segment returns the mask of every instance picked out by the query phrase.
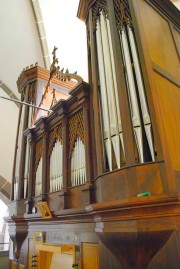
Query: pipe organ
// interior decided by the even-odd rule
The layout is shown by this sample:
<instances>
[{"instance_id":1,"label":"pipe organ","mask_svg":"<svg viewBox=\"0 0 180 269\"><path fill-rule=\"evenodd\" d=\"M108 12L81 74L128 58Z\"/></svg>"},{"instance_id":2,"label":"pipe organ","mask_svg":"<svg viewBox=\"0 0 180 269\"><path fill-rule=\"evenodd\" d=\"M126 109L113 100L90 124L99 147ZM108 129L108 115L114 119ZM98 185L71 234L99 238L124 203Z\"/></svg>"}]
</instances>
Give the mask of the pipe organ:
<instances>
[{"instance_id":1,"label":"pipe organ","mask_svg":"<svg viewBox=\"0 0 180 269\"><path fill-rule=\"evenodd\" d=\"M72 267L95 269L93 268L130 269L179 268L180 255L177 245L179 239L180 185L180 145L179 140L180 132L179 117L180 113L179 72L180 72L178 43L179 33L179 14L168 0L80 0L78 17L86 23L88 52L89 84L84 82L76 73L63 72L58 65L55 47L53 53L53 62L49 71L36 65L23 70L17 82L22 101L38 106L40 108L31 108L24 105L20 108L13 176L12 193L10 208L10 214L8 218L10 235L14 245L14 259L23 264L26 269L30 269L34 255L38 255L38 269L44 269L45 263L48 269L62 263L66 267L72 264L61 256L72 253L69 247L73 245L73 262ZM64 250L64 255L52 255L56 248L60 254ZM43 254L46 249L49 255ZM38 252L39 245L42 251Z\"/></svg>"},{"instance_id":2,"label":"pipe organ","mask_svg":"<svg viewBox=\"0 0 180 269\"><path fill-rule=\"evenodd\" d=\"M101 109L103 124L102 128L105 150L108 163L108 170L111 171L121 167L121 156L122 154L126 155L123 144L123 136L120 112L118 101L117 79L115 72L115 64L112 46L110 23L109 21L106 1L98 1L92 6L94 30L96 34L96 42L98 61L99 78L100 86ZM155 161L154 142L152 131L152 127L144 86L137 48L133 30L132 21L127 1L113 0L117 28L119 32L119 46L120 44L123 59L126 87L131 115L131 119L134 133L134 139L136 143L139 158L139 162L142 163L149 161ZM115 159L115 165L113 169L113 159Z\"/></svg>"},{"instance_id":3,"label":"pipe organ","mask_svg":"<svg viewBox=\"0 0 180 269\"><path fill-rule=\"evenodd\" d=\"M36 65L23 71L19 79L19 86L22 97L22 101L36 106L37 108L29 106L21 107L19 116L18 135L18 143L16 153L13 194L12 199L17 200L20 198L26 199L30 196L40 197L44 192L51 193L63 190L66 185L74 187L80 185L85 184L87 179L86 174L85 139L85 133L83 119L83 109L78 107L75 112L68 112L72 114L68 118L67 133L69 133L69 141L64 141L63 135L64 129L62 122L64 116L60 115L60 121L57 117L52 122L56 122L54 127L51 122L52 117L49 111L40 110L42 108L50 109L55 106L59 106L58 101L63 98L62 104L60 101L60 110L63 103L70 96L69 91L82 82L82 78L75 74L65 73L61 72L57 66L52 64L49 79L47 75L48 73ZM63 165L65 157L63 152L66 144L69 144L69 155L70 162L69 169L70 179L68 183L64 184L64 170ZM49 131L43 131L43 128L47 129L49 127L41 127L42 122L46 122L50 117ZM47 142L44 142L44 136L47 132ZM27 133L32 134L30 140ZM49 183L45 183L47 179ZM53 73L55 67L55 73Z\"/></svg>"}]
</instances>

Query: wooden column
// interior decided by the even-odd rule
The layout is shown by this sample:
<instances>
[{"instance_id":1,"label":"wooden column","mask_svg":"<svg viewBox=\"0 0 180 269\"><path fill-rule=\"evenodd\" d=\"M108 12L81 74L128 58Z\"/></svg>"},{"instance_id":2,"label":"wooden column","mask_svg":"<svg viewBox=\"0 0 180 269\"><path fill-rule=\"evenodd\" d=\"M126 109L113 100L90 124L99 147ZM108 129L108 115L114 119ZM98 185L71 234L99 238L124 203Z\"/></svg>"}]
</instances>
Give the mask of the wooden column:
<instances>
[{"instance_id":1,"label":"wooden column","mask_svg":"<svg viewBox=\"0 0 180 269\"><path fill-rule=\"evenodd\" d=\"M92 82L92 77L91 60L91 53L90 38L89 21L88 21L86 26L87 38L87 45L88 63L88 73L89 81ZM90 114L89 116L91 120L90 123L91 136L91 140L95 141L95 132L94 123L94 119L96 116L95 114L94 116L93 101L93 94L89 94L89 110ZM90 176L95 177L98 175L97 166L97 160L96 147L96 143L91 143L91 147L92 153L91 151L92 157L92 167L93 165L92 175ZM93 90L91 84L91 91Z\"/></svg>"},{"instance_id":2,"label":"wooden column","mask_svg":"<svg viewBox=\"0 0 180 269\"><path fill-rule=\"evenodd\" d=\"M42 201L46 200L47 186L48 185L47 182L48 178L47 177L48 159L48 131L46 125L46 118L42 118L41 120L40 127L43 132L42 136L43 142L42 160L43 161L42 166Z\"/></svg>"},{"instance_id":3,"label":"wooden column","mask_svg":"<svg viewBox=\"0 0 180 269\"><path fill-rule=\"evenodd\" d=\"M64 209L68 208L68 174L69 176L68 169L69 169L68 164L68 160L69 152L68 147L69 143L68 126L68 118L66 110L66 102L65 100L61 100L61 105L62 103L61 109L63 109L59 111L62 118L61 117L62 131L62 137L63 153L63 157L62 155L63 161L63 188L60 192L59 197L60 195L60 204L62 209Z\"/></svg>"},{"instance_id":4,"label":"wooden column","mask_svg":"<svg viewBox=\"0 0 180 269\"><path fill-rule=\"evenodd\" d=\"M17 154L18 149L19 133L20 124L21 120L22 112L23 105L21 104L19 112L18 125L18 127L16 137L15 152L14 156L13 169L12 183L11 186L11 195L10 200L13 201L14 199L14 188L15 176L16 170Z\"/></svg>"},{"instance_id":5,"label":"wooden column","mask_svg":"<svg viewBox=\"0 0 180 269\"><path fill-rule=\"evenodd\" d=\"M23 132L21 148L21 154L19 170L19 182L18 195L18 199L23 199L24 197L24 179L25 165L26 153L27 137L24 135L24 131L28 128L28 126L29 107L25 106L24 118L23 123ZM25 102L28 103L29 95L29 83L26 87L26 91Z\"/></svg>"},{"instance_id":6,"label":"wooden column","mask_svg":"<svg viewBox=\"0 0 180 269\"><path fill-rule=\"evenodd\" d=\"M64 114L62 120L62 132L63 148L63 191L66 192L68 188L68 119L66 114Z\"/></svg>"},{"instance_id":7,"label":"wooden column","mask_svg":"<svg viewBox=\"0 0 180 269\"><path fill-rule=\"evenodd\" d=\"M29 173L28 190L28 200L26 206L26 213L32 213L32 198L34 195L34 187L35 183L34 176L34 166L35 148L34 133L34 129L31 128L30 130L29 128L25 134L29 140L30 150L30 158Z\"/></svg>"},{"instance_id":8,"label":"wooden column","mask_svg":"<svg viewBox=\"0 0 180 269\"><path fill-rule=\"evenodd\" d=\"M89 186L91 186L92 173L92 169L91 165L92 161L91 156L91 147L90 130L90 126L89 109L89 105L88 100L85 100L83 103L83 111L84 129L84 135L85 147L85 151L86 169L86 184Z\"/></svg>"},{"instance_id":9,"label":"wooden column","mask_svg":"<svg viewBox=\"0 0 180 269\"><path fill-rule=\"evenodd\" d=\"M99 104L100 96L99 98L98 73L97 53L96 50L96 41L95 34L93 30L92 11L92 9L90 9L89 14L89 22L88 20L90 31L90 40L91 58L90 56L91 61L90 68L92 71L92 77L91 75L92 81L90 81L90 82L92 90L93 100L94 122L96 151L97 167L97 171L98 175L102 174L104 171L104 163L103 150L102 135L100 121L101 123L100 111Z\"/></svg>"}]
</instances>

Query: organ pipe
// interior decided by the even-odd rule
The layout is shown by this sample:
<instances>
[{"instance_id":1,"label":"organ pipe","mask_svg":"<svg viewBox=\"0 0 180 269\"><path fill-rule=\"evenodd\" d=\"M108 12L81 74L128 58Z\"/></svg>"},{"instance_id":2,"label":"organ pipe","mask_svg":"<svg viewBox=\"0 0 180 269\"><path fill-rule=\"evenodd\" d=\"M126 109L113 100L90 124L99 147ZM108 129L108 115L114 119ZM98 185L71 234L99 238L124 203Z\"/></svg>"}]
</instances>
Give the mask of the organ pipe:
<instances>
[{"instance_id":1,"label":"organ pipe","mask_svg":"<svg viewBox=\"0 0 180 269\"><path fill-rule=\"evenodd\" d=\"M97 21L97 27L96 36L97 40L98 60L99 76L100 80L101 90L101 102L103 121L103 128L104 140L107 157L108 162L109 170L112 171L112 150L111 141L110 136L111 138L110 131L110 126L109 111L107 97L107 91L105 75L105 66L103 54L102 41L102 37L100 25L99 21Z\"/></svg>"},{"instance_id":2,"label":"organ pipe","mask_svg":"<svg viewBox=\"0 0 180 269\"><path fill-rule=\"evenodd\" d=\"M153 143L153 139L152 134L150 117L146 100L143 82L141 73L140 66L137 53L135 41L134 36L132 29L128 26L127 26L130 43L132 54L134 66L136 77L139 95L140 103L142 112L142 116L145 130L151 154L152 160L154 161L155 159Z\"/></svg>"},{"instance_id":3,"label":"organ pipe","mask_svg":"<svg viewBox=\"0 0 180 269\"><path fill-rule=\"evenodd\" d=\"M114 54L113 56L112 43L111 39L109 21L104 13L105 12L100 12L99 19L98 17L97 24L96 35L97 45L98 63L100 83L101 108L103 120L103 127L104 141L107 158L108 162L109 169L111 172L113 168L112 165L113 157L112 148L113 148L118 169L121 165L120 160L121 155L120 144L121 142L123 146L122 131L120 113L118 102L117 83L115 73Z\"/></svg>"},{"instance_id":4,"label":"organ pipe","mask_svg":"<svg viewBox=\"0 0 180 269\"><path fill-rule=\"evenodd\" d=\"M119 32L120 36L120 41L123 54L124 62L126 70L127 86L130 103L131 108L132 120L138 150L141 163L144 162L143 144L142 129L142 125L143 124L147 141L149 148L151 157L154 162L155 158L153 142L152 129L145 93L143 82L137 50L135 42L134 34L132 28L128 25L121 27L121 31ZM132 55L132 59L134 68L134 74L132 68L132 64L130 54ZM141 110L142 118L142 123L141 125L140 112ZM137 98L139 97L140 106L139 106ZM129 45L128 43L129 40Z\"/></svg>"},{"instance_id":5,"label":"organ pipe","mask_svg":"<svg viewBox=\"0 0 180 269\"><path fill-rule=\"evenodd\" d=\"M61 143L57 140L53 148L50 158L50 192L53 192L61 190L63 186L63 182L62 167L62 159L63 153L62 155L63 149L63 147Z\"/></svg>"},{"instance_id":6,"label":"organ pipe","mask_svg":"<svg viewBox=\"0 0 180 269\"><path fill-rule=\"evenodd\" d=\"M120 34L120 41L123 53L125 66L126 68L126 72L128 91L129 95L130 105L132 117L132 122L136 141L140 159L141 162L144 162L143 149L142 130L140 117L138 103L137 98L135 85L132 68L130 55L130 51L129 51L127 38L126 31L124 27L122 27Z\"/></svg>"},{"instance_id":7,"label":"organ pipe","mask_svg":"<svg viewBox=\"0 0 180 269\"><path fill-rule=\"evenodd\" d=\"M75 143L71 158L71 182L72 186L77 186L83 184L85 184L86 180L86 173L85 156L85 147L83 143L80 138L77 138L76 142Z\"/></svg>"},{"instance_id":8,"label":"organ pipe","mask_svg":"<svg viewBox=\"0 0 180 269\"><path fill-rule=\"evenodd\" d=\"M39 196L42 192L42 156L40 159L36 173L36 177L35 190L35 196Z\"/></svg>"},{"instance_id":9,"label":"organ pipe","mask_svg":"<svg viewBox=\"0 0 180 269\"><path fill-rule=\"evenodd\" d=\"M111 113L109 113L110 123L110 130L111 136L116 134L116 121L117 116L115 103L114 92L113 78L111 64L110 52L109 47L109 43L107 30L106 19L103 13L101 13L100 20L101 29L102 35L102 45L104 58L105 68L105 75L106 79L107 91L108 99L107 97L108 102L109 110Z\"/></svg>"}]
</instances>

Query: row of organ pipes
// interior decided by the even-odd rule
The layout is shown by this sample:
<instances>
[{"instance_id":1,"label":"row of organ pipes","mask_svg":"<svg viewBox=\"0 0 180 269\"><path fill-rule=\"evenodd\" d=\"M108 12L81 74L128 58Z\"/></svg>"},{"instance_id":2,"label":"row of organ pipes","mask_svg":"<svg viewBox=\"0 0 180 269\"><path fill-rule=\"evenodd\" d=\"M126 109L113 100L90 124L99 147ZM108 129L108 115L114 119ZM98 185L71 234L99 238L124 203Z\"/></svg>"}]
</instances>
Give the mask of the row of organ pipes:
<instances>
[{"instance_id":1,"label":"row of organ pipes","mask_svg":"<svg viewBox=\"0 0 180 269\"><path fill-rule=\"evenodd\" d=\"M117 100L118 100L117 83L116 81L114 60L110 30L109 20L104 11L100 11L99 16L97 16L96 27L96 37L98 60L98 65L100 85L101 106L101 110L103 122L103 133L105 149L108 162L108 167L111 172L113 169L113 163L112 148L114 151L115 158L116 160L117 168L121 168L121 156L123 148L123 138L121 124L121 119L119 107ZM133 30L129 25L123 25L119 31L119 36L125 69L126 83L128 94L131 113L132 124L140 163L142 163L146 161L144 157L144 140L142 127L144 129L147 142L151 157L150 160L154 161L155 159L153 140L150 117L146 100L143 81L139 61ZM132 68L134 64L134 73ZM141 119L140 112L142 116L142 121Z\"/></svg>"},{"instance_id":2,"label":"row of organ pipes","mask_svg":"<svg viewBox=\"0 0 180 269\"><path fill-rule=\"evenodd\" d=\"M124 61L126 68L126 76L128 88L129 98L131 110L132 120L135 136L141 162L144 162L143 150L142 133L142 124L144 125L145 132L149 147L152 160L155 160L153 141L151 130L151 124L150 117L146 100L143 82L138 58L136 46L133 31L131 27L127 25L126 27L122 27L122 29L119 33L122 50L123 51ZM130 51L132 54L132 56L135 73L135 78L133 75L131 58L130 57ZM142 115L143 123L141 124L140 114L140 108ZM135 81L137 81L137 88L138 92L136 92ZM138 100L137 93L140 101L140 107L139 107L137 98ZM128 48L128 39L130 45Z\"/></svg>"},{"instance_id":3,"label":"row of organ pipes","mask_svg":"<svg viewBox=\"0 0 180 269\"><path fill-rule=\"evenodd\" d=\"M63 171L62 167L63 151L63 147L60 141L58 140L57 140L53 148L52 152L50 156L50 192L53 192L61 190L63 186Z\"/></svg>"},{"instance_id":4,"label":"row of organ pipes","mask_svg":"<svg viewBox=\"0 0 180 269\"><path fill-rule=\"evenodd\" d=\"M86 180L86 175L85 152L85 147L83 143L78 136L75 142L73 150L71 156L71 185L72 187L80 185L85 184ZM62 168L63 160L63 145L58 139L55 143L49 158L50 169L50 192L60 191L63 187L63 166ZM16 167L15 171L14 192L14 200L18 199L19 175L19 169L21 158L21 139L23 135L24 107L22 107L21 119L19 127L19 135L18 148L16 154ZM26 145L25 170L24 173L24 199L27 199L28 187L29 174L30 160L30 144L27 138ZM42 191L42 169L43 159L41 155L35 174L35 196L41 195ZM30 128L32 121L33 117L34 109L30 109L28 125Z\"/></svg>"},{"instance_id":5,"label":"row of organ pipes","mask_svg":"<svg viewBox=\"0 0 180 269\"><path fill-rule=\"evenodd\" d=\"M71 159L71 182L72 186L75 186L83 184L86 182L86 172L85 155L85 148L83 143L80 138L77 138L72 154Z\"/></svg>"},{"instance_id":6,"label":"row of organ pipes","mask_svg":"<svg viewBox=\"0 0 180 269\"><path fill-rule=\"evenodd\" d=\"M110 33L109 22L106 18L104 14L101 12L97 22L97 27L96 34L97 44L98 62L100 83L101 95L101 102L103 122L103 134L108 163L109 169L111 171L113 170L112 159L113 161L112 152L112 147L113 147L115 155L117 166L119 169L121 166L121 148L123 148L123 141L122 133L120 112L118 103L117 90L117 85L114 67L114 61L113 52L110 40ZM120 148L120 142L122 145Z\"/></svg>"}]
</instances>

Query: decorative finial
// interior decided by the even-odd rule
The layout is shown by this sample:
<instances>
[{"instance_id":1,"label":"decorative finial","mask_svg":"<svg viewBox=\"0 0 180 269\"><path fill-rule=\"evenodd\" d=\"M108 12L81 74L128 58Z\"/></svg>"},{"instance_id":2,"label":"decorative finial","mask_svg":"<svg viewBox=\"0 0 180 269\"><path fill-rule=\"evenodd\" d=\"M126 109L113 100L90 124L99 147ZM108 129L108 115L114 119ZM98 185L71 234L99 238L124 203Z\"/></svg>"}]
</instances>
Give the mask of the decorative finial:
<instances>
[{"instance_id":1,"label":"decorative finial","mask_svg":"<svg viewBox=\"0 0 180 269\"><path fill-rule=\"evenodd\" d=\"M56 72L57 74L58 72L60 68L61 67L57 66L58 62L58 58L56 57L56 53L57 47L54 46L53 53L52 51L53 57L53 61L50 68L50 81L55 74L56 76Z\"/></svg>"}]
</instances>

